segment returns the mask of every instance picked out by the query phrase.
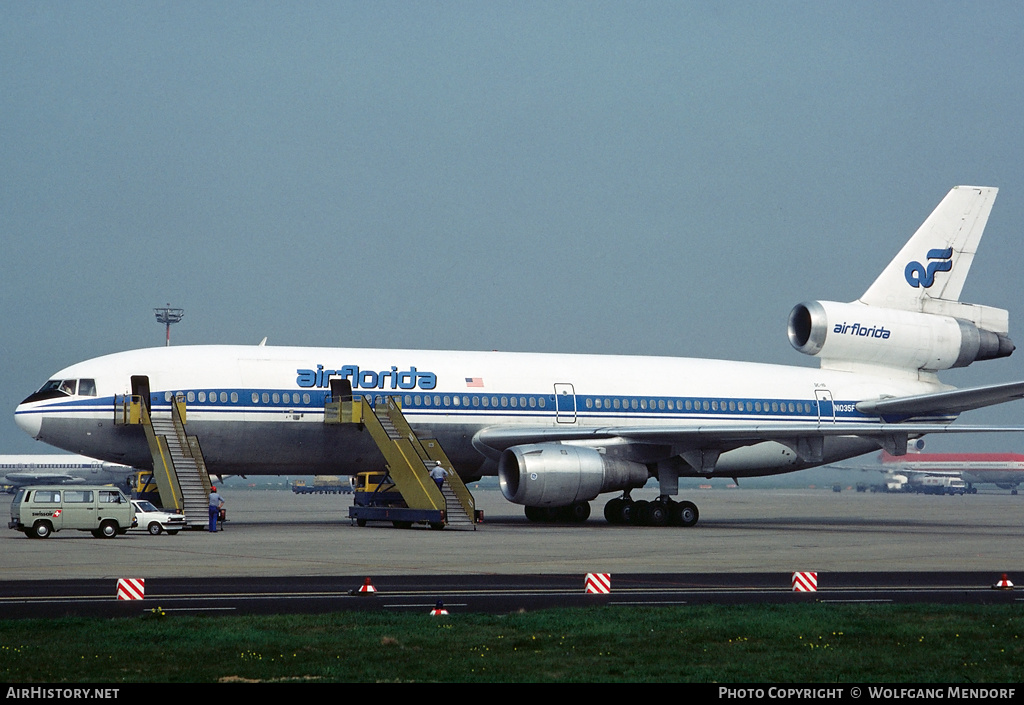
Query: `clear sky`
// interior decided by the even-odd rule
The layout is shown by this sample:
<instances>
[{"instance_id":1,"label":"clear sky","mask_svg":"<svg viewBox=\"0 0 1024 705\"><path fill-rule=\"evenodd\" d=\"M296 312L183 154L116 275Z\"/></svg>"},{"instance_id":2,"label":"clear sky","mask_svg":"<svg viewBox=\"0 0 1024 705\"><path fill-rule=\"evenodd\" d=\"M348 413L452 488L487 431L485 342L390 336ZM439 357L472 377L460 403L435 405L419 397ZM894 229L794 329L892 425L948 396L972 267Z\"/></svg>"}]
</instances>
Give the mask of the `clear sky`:
<instances>
[{"instance_id":1,"label":"clear sky","mask_svg":"<svg viewBox=\"0 0 1024 705\"><path fill-rule=\"evenodd\" d=\"M12 409L59 368L103 353L164 344L152 308L169 303L187 312L172 332L173 344L240 343L439 348L680 355L816 365L789 346L785 320L794 303L813 299L854 300L954 184L1001 188L963 300L1011 309L1011 335L1023 345L1020 223L1024 221L1024 13L1017 2L366 2L1 2L0 6L0 409L0 453L49 452L14 426ZM1024 379L1024 350L942 376L960 386ZM930 440L929 449L1024 450L1024 437ZM965 415L968 422L1023 424L1024 405Z\"/></svg>"}]
</instances>

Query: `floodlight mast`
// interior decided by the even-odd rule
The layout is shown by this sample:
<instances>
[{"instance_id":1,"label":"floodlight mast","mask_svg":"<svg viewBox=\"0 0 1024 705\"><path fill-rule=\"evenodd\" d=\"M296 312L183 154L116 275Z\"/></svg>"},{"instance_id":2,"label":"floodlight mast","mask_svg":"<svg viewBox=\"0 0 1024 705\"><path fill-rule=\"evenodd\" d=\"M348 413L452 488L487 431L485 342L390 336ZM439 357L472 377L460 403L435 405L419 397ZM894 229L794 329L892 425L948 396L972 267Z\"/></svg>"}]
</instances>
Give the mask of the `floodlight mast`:
<instances>
[{"instance_id":1,"label":"floodlight mast","mask_svg":"<svg viewBox=\"0 0 1024 705\"><path fill-rule=\"evenodd\" d=\"M165 346L170 346L170 328L171 324L180 322L184 314L184 310L180 308L172 308L167 303L167 307L154 309L156 320L160 323L165 324L166 328L166 341Z\"/></svg>"}]
</instances>

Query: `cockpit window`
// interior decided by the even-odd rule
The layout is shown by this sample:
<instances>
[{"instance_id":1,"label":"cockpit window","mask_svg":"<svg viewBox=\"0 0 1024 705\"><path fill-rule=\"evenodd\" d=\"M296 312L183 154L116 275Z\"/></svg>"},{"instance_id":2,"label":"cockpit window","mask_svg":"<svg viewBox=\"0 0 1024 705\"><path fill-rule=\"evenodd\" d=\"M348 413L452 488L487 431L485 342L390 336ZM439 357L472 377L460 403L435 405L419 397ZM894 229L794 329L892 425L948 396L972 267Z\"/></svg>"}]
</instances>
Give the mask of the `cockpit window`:
<instances>
[{"instance_id":1,"label":"cockpit window","mask_svg":"<svg viewBox=\"0 0 1024 705\"><path fill-rule=\"evenodd\" d=\"M26 403L51 399L57 399L66 396L74 396L77 392L86 396L96 396L95 379L67 379L65 380L49 380L36 392L25 399L22 403Z\"/></svg>"}]
</instances>

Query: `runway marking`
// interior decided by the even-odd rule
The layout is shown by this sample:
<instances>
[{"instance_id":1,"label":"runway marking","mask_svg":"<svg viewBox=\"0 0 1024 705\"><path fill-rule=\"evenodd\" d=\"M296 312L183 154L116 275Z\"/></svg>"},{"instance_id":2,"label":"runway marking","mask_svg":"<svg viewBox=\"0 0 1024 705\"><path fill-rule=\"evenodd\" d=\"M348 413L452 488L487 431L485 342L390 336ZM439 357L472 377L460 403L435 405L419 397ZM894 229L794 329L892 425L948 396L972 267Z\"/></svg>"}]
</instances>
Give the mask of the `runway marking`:
<instances>
[{"instance_id":1,"label":"runway marking","mask_svg":"<svg viewBox=\"0 0 1024 705\"><path fill-rule=\"evenodd\" d=\"M659 605L684 605L689 604L689 601L660 601L653 603L650 601L612 601L608 603L611 606L615 606L638 605L645 606L654 604Z\"/></svg>"}]
</instances>

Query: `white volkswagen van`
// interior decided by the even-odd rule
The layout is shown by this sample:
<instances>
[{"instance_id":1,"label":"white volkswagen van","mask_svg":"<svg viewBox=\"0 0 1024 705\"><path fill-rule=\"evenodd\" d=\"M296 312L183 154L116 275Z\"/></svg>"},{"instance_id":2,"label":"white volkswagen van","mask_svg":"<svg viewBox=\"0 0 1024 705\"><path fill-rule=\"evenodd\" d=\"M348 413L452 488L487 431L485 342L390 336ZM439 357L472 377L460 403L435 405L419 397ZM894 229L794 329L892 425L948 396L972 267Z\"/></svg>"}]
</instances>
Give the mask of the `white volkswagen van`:
<instances>
[{"instance_id":1,"label":"white volkswagen van","mask_svg":"<svg viewBox=\"0 0 1024 705\"><path fill-rule=\"evenodd\" d=\"M89 531L97 538L112 538L127 532L135 524L135 514L131 502L120 490L112 486L59 485L55 486L31 486L20 488L11 504L11 520L8 527L21 531L29 538L47 538L51 533L65 529Z\"/></svg>"}]
</instances>

